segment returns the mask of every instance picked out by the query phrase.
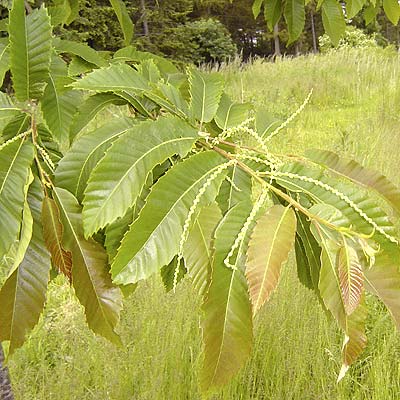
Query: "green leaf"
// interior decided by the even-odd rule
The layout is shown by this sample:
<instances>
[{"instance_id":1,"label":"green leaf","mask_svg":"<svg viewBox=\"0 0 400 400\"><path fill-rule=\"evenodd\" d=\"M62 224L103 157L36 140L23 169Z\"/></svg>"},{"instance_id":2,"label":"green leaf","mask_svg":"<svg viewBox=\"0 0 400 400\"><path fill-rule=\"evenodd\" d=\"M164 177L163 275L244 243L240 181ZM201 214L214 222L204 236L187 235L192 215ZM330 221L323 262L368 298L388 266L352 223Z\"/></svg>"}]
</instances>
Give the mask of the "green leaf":
<instances>
[{"instance_id":1,"label":"green leaf","mask_svg":"<svg viewBox=\"0 0 400 400\"><path fill-rule=\"evenodd\" d=\"M30 242L32 237L33 227L33 220L32 213L29 206L27 198L28 190L33 181L34 177L31 171L28 176L27 181L24 188L24 195L25 199L23 212L22 215L22 222L19 236L18 241L14 243L15 252L12 256L13 260L13 263L9 272L9 276L16 270L21 263L25 255Z\"/></svg>"},{"instance_id":2,"label":"green leaf","mask_svg":"<svg viewBox=\"0 0 400 400\"><path fill-rule=\"evenodd\" d=\"M21 112L11 119L7 123L4 127L2 132L1 132L3 140L6 141L28 130L30 126L30 116L27 114Z\"/></svg>"},{"instance_id":3,"label":"green leaf","mask_svg":"<svg viewBox=\"0 0 400 400\"><path fill-rule=\"evenodd\" d=\"M13 242L17 239L20 228L25 199L25 192L24 188L30 174L30 168L34 155L34 150L32 144L28 142L26 143L22 140L18 140L8 144L0 150L0 219L1 223L0 234L0 258L2 258L8 251Z\"/></svg>"},{"instance_id":4,"label":"green leaf","mask_svg":"<svg viewBox=\"0 0 400 400\"><path fill-rule=\"evenodd\" d=\"M169 292L174 289L175 279L175 273L177 266L177 257L174 257L172 261L167 265L161 268L161 276L166 292ZM179 283L185 276L187 272L183 260L180 260L179 268L176 283Z\"/></svg>"},{"instance_id":5,"label":"green leaf","mask_svg":"<svg viewBox=\"0 0 400 400\"><path fill-rule=\"evenodd\" d=\"M326 32L329 36L332 42L335 46L338 45L340 39L344 33L346 26L342 8L340 3L335 0L324 0L321 7L322 11L322 19L324 28Z\"/></svg>"},{"instance_id":6,"label":"green leaf","mask_svg":"<svg viewBox=\"0 0 400 400\"><path fill-rule=\"evenodd\" d=\"M10 340L10 354L23 344L26 335L37 323L44 306L50 267L50 258L44 243L40 218L42 195L42 190L37 182L29 191L28 199L29 205L32 211L33 221L33 228L32 239L24 257L20 265L9 277L6 281L0 292L0 341Z\"/></svg>"},{"instance_id":7,"label":"green leaf","mask_svg":"<svg viewBox=\"0 0 400 400\"><path fill-rule=\"evenodd\" d=\"M364 12L364 14L365 24L368 25L373 21L374 21L377 15L380 10L380 7L378 6L374 6L372 3L367 6Z\"/></svg>"},{"instance_id":8,"label":"green leaf","mask_svg":"<svg viewBox=\"0 0 400 400\"><path fill-rule=\"evenodd\" d=\"M80 104L78 113L74 117L73 122L70 129L70 136L72 139L84 128L89 124L100 111L109 105L122 105L127 103L119 97L113 94L102 93L100 94L96 94L87 98L82 104Z\"/></svg>"},{"instance_id":9,"label":"green leaf","mask_svg":"<svg viewBox=\"0 0 400 400\"><path fill-rule=\"evenodd\" d=\"M268 28L272 31L274 27L279 21L281 17L282 13L282 4L281 0L273 0L269 1L265 1L264 4L264 13L265 19L267 23Z\"/></svg>"},{"instance_id":10,"label":"green leaf","mask_svg":"<svg viewBox=\"0 0 400 400\"><path fill-rule=\"evenodd\" d=\"M74 142L72 146L60 162L55 173L55 178L57 186L64 188L71 192L80 202L83 198L83 193L85 189L90 175L97 164L104 156L105 152L118 137L124 134L135 125L135 121L129 118L121 118L108 123L99 128L84 135Z\"/></svg>"},{"instance_id":11,"label":"green leaf","mask_svg":"<svg viewBox=\"0 0 400 400\"><path fill-rule=\"evenodd\" d=\"M279 279L282 265L287 259L290 251L294 244L296 229L296 218L292 209L281 205L274 205L266 211L264 215L258 219L250 239L247 256L246 269L246 276L249 286L249 291L252 304L253 314L255 314L269 298L277 286Z\"/></svg>"},{"instance_id":12,"label":"green leaf","mask_svg":"<svg viewBox=\"0 0 400 400\"><path fill-rule=\"evenodd\" d=\"M67 277L70 282L72 282L72 254L64 249L62 243L63 233L64 229L60 219L60 212L54 200L46 196L43 201L41 218L42 222L44 239L48 250L50 252L53 265L62 273Z\"/></svg>"},{"instance_id":13,"label":"green leaf","mask_svg":"<svg viewBox=\"0 0 400 400\"><path fill-rule=\"evenodd\" d=\"M254 0L252 7L252 9L253 15L255 19L259 16L261 9L262 6L264 2L264 0Z\"/></svg>"},{"instance_id":14,"label":"green leaf","mask_svg":"<svg viewBox=\"0 0 400 400\"><path fill-rule=\"evenodd\" d=\"M10 62L9 45L8 43L0 43L0 86L2 86L6 72L9 70L10 66Z\"/></svg>"},{"instance_id":15,"label":"green leaf","mask_svg":"<svg viewBox=\"0 0 400 400\"><path fill-rule=\"evenodd\" d=\"M249 103L245 103L241 104L232 102L229 97L224 93L221 98L221 100L217 112L215 116L215 121L218 126L223 130L239 125L246 120L252 107Z\"/></svg>"},{"instance_id":16,"label":"green leaf","mask_svg":"<svg viewBox=\"0 0 400 400\"><path fill-rule=\"evenodd\" d=\"M352 227L355 231L369 235L375 231L374 238L378 242L382 240L387 241L387 237L383 237L382 231L386 235L395 236L396 232L392 223L384 211L379 207L370 194L361 190L358 186L346 184L332 177L325 176L322 171L299 163L291 163L281 168L281 172L299 175L299 177L293 176L287 177L280 176L276 181L282 186L291 191L302 192L310 198L314 203L328 204L339 210L343 217L347 219ZM319 185L312 181L320 181ZM333 191L327 188L328 186L332 187ZM370 221L373 221L374 227Z\"/></svg>"},{"instance_id":17,"label":"green leaf","mask_svg":"<svg viewBox=\"0 0 400 400\"><path fill-rule=\"evenodd\" d=\"M352 160L341 158L336 154L330 151L318 150L313 149L306 153L307 157L316 162L328 168L339 175L347 178L354 182L363 186L374 190L383 197L400 213L400 190L390 181L386 177L375 171L364 167Z\"/></svg>"},{"instance_id":18,"label":"green leaf","mask_svg":"<svg viewBox=\"0 0 400 400\"><path fill-rule=\"evenodd\" d=\"M70 146L70 137L69 132L74 116L78 109L81 98L80 93L74 90L70 90L62 94L56 88L54 80L51 78L47 85L41 101L42 110L44 119L48 128L51 133L53 138L58 145L61 152L65 153Z\"/></svg>"},{"instance_id":19,"label":"green leaf","mask_svg":"<svg viewBox=\"0 0 400 400\"><path fill-rule=\"evenodd\" d=\"M194 69L189 70L190 98L190 108L195 118L203 125L203 123L210 122L214 117L217 111L221 97L223 92L224 84L223 78L217 74L207 74Z\"/></svg>"},{"instance_id":20,"label":"green leaf","mask_svg":"<svg viewBox=\"0 0 400 400\"><path fill-rule=\"evenodd\" d=\"M88 62L78 56L72 56L70 62L68 66L68 76L71 77L77 77L80 75L90 72L96 68L96 65Z\"/></svg>"},{"instance_id":21,"label":"green leaf","mask_svg":"<svg viewBox=\"0 0 400 400\"><path fill-rule=\"evenodd\" d=\"M222 183L220 192L217 197L217 201L221 209L224 214L232 207L238 203L242 201L251 201L252 181L251 176L245 172L239 167L235 165L231 167L227 175L227 179Z\"/></svg>"},{"instance_id":22,"label":"green leaf","mask_svg":"<svg viewBox=\"0 0 400 400\"><path fill-rule=\"evenodd\" d=\"M297 271L300 282L310 289L318 292L318 284L320 277L320 270L321 266L320 261L321 249L318 243L310 231L310 223L302 213L296 211L297 221L296 251Z\"/></svg>"},{"instance_id":23,"label":"green leaf","mask_svg":"<svg viewBox=\"0 0 400 400\"><path fill-rule=\"evenodd\" d=\"M2 92L0 92L0 121L4 119L6 119L14 117L19 116L21 113L20 109L14 104L12 100L9 96Z\"/></svg>"},{"instance_id":24,"label":"green leaf","mask_svg":"<svg viewBox=\"0 0 400 400\"><path fill-rule=\"evenodd\" d=\"M285 4L284 13L284 17L288 28L289 34L289 39L287 45L289 45L298 39L304 28L305 20L305 9L304 0L287 0Z\"/></svg>"},{"instance_id":25,"label":"green leaf","mask_svg":"<svg viewBox=\"0 0 400 400\"><path fill-rule=\"evenodd\" d=\"M67 5L68 3L69 8L69 12L68 16L65 21L66 24L68 25L72 23L79 15L79 11L80 7L79 0L66 0Z\"/></svg>"},{"instance_id":26,"label":"green leaf","mask_svg":"<svg viewBox=\"0 0 400 400\"><path fill-rule=\"evenodd\" d=\"M210 287L203 306L204 314L203 328L204 352L204 364L200 379L201 385L204 391L227 383L231 378L242 366L250 354L252 343L252 314L246 279L244 273L247 240L243 240L239 246L235 263L236 270L225 266L224 261L244 224L252 208L252 204L245 202L238 204L229 211L218 226L215 235L215 250Z\"/></svg>"},{"instance_id":27,"label":"green leaf","mask_svg":"<svg viewBox=\"0 0 400 400\"><path fill-rule=\"evenodd\" d=\"M49 74L52 40L50 20L45 8L35 9L32 13L25 17L25 8L23 0L14 0L12 9L10 13L9 36L10 34L10 63L16 97L21 101L40 98L43 93Z\"/></svg>"},{"instance_id":28,"label":"green leaf","mask_svg":"<svg viewBox=\"0 0 400 400\"><path fill-rule=\"evenodd\" d=\"M383 0L383 8L389 20L395 25L397 25L399 20L400 14L400 6L396 0Z\"/></svg>"},{"instance_id":29,"label":"green leaf","mask_svg":"<svg viewBox=\"0 0 400 400\"><path fill-rule=\"evenodd\" d=\"M125 213L134 203L145 183L149 172L156 166L175 154L179 154L182 158L190 151L197 138L197 132L189 125L175 117L165 117L155 121L144 122L131 129L122 137L115 141L91 174L83 202L83 211L85 235L89 236L125 214Z\"/></svg>"},{"instance_id":30,"label":"green leaf","mask_svg":"<svg viewBox=\"0 0 400 400\"><path fill-rule=\"evenodd\" d=\"M128 65L124 64L116 64L108 67L95 70L72 84L73 88L89 90L100 92L117 91L127 91L128 93L134 90L142 91L148 89L148 84L141 74Z\"/></svg>"},{"instance_id":31,"label":"green leaf","mask_svg":"<svg viewBox=\"0 0 400 400\"><path fill-rule=\"evenodd\" d=\"M189 107L187 102L180 92L178 88L173 85L169 83L164 84L163 82L158 84L159 89L162 94L169 102L171 104L178 110L179 110L184 117L188 115L189 111L188 112Z\"/></svg>"},{"instance_id":32,"label":"green leaf","mask_svg":"<svg viewBox=\"0 0 400 400\"><path fill-rule=\"evenodd\" d=\"M220 167L224 159L214 152L210 151L194 155L184 161L177 164L158 180L152 189L138 218L132 225L122 241L121 246L113 262L111 271L114 281L119 284L134 283L151 275L159 270L162 266L167 265L178 252L180 240L183 230L183 226L197 193L214 172ZM200 198L199 207L211 203L215 198L224 175L222 172L219 177L213 181L207 189L204 195Z\"/></svg>"},{"instance_id":33,"label":"green leaf","mask_svg":"<svg viewBox=\"0 0 400 400\"><path fill-rule=\"evenodd\" d=\"M191 278L196 293L202 296L205 294L210 282L212 258L212 250L211 245L215 229L222 217L221 211L216 203L212 203L201 210L189 233L183 249L183 255L188 273Z\"/></svg>"},{"instance_id":34,"label":"green leaf","mask_svg":"<svg viewBox=\"0 0 400 400\"><path fill-rule=\"evenodd\" d=\"M120 340L114 329L119 319L119 315L122 308L122 298L120 290L112 284L107 265L107 255L105 251L98 243L91 239L85 240L83 234L81 208L73 195L64 189L55 188L53 192L55 199L60 211L61 219L64 228L63 241L63 247L72 254L72 281L76 295L85 309L86 319L89 326L94 332L103 336L113 342L119 344Z\"/></svg>"},{"instance_id":35,"label":"green leaf","mask_svg":"<svg viewBox=\"0 0 400 400\"><path fill-rule=\"evenodd\" d=\"M109 0L117 16L118 20L123 32L124 38L124 44L129 45L132 40L134 30L134 26L124 2L121 0Z\"/></svg>"},{"instance_id":36,"label":"green leaf","mask_svg":"<svg viewBox=\"0 0 400 400\"><path fill-rule=\"evenodd\" d=\"M72 54L78 56L84 60L99 67L105 67L109 64L105 59L100 56L99 53L84 43L80 43L72 41L56 38L53 43L57 53L65 53Z\"/></svg>"},{"instance_id":37,"label":"green leaf","mask_svg":"<svg viewBox=\"0 0 400 400\"><path fill-rule=\"evenodd\" d=\"M359 13L359 12L363 7L366 2L366 0L347 0L346 5L346 10L347 18L350 19L351 19Z\"/></svg>"}]
</instances>

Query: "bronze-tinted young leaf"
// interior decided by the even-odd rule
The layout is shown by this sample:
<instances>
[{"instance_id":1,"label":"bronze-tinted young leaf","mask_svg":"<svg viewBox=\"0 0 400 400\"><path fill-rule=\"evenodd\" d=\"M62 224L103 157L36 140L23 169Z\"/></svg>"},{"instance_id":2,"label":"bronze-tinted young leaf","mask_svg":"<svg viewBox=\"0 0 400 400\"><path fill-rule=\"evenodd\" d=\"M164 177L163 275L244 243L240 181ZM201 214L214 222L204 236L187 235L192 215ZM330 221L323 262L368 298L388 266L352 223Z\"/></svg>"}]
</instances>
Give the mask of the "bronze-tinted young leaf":
<instances>
[{"instance_id":1,"label":"bronze-tinted young leaf","mask_svg":"<svg viewBox=\"0 0 400 400\"><path fill-rule=\"evenodd\" d=\"M188 273L192 280L195 291L201 295L205 294L209 284L211 272L212 254L211 243L215 229L222 217L221 211L216 203L213 203L208 206L204 207L201 211L189 233L183 249L183 254Z\"/></svg>"},{"instance_id":2,"label":"bronze-tinted young leaf","mask_svg":"<svg viewBox=\"0 0 400 400\"><path fill-rule=\"evenodd\" d=\"M117 323L122 306L122 300L121 291L112 284L107 265L107 255L103 247L92 239L85 240L83 232L81 208L74 196L70 192L56 187L53 193L60 211L61 219L64 228L63 241L63 247L72 254L72 282L78 299L85 308L85 312L88 325L95 332L116 343L120 343L119 337L114 330Z\"/></svg>"},{"instance_id":3,"label":"bronze-tinted young leaf","mask_svg":"<svg viewBox=\"0 0 400 400\"><path fill-rule=\"evenodd\" d=\"M400 213L400 189L387 178L378 172L362 166L358 163L356 161L339 157L339 156L331 151L312 149L306 153L307 157L317 163L327 167L334 172L342 176L344 176L357 183L366 187L374 190L392 204L396 211Z\"/></svg>"},{"instance_id":4,"label":"bronze-tinted young leaf","mask_svg":"<svg viewBox=\"0 0 400 400\"><path fill-rule=\"evenodd\" d=\"M366 347L367 339L365 332L365 326L367 315L367 310L363 293L362 295L358 306L351 315L346 316L345 335L342 352L343 358L342 368L339 373L338 380L339 381L344 377L350 365L355 362Z\"/></svg>"},{"instance_id":5,"label":"bronze-tinted young leaf","mask_svg":"<svg viewBox=\"0 0 400 400\"><path fill-rule=\"evenodd\" d=\"M275 289L278 283L282 264L286 261L289 253L294 244L296 229L296 218L292 209L281 205L274 205L258 220L252 233L247 254L246 271L246 276L249 286L249 290L253 308L254 315L269 298L272 293Z\"/></svg>"},{"instance_id":6,"label":"bronze-tinted young leaf","mask_svg":"<svg viewBox=\"0 0 400 400\"><path fill-rule=\"evenodd\" d=\"M41 211L42 193L39 182L35 182L29 189L28 198L28 203L32 212L33 220L33 228L32 239L21 263L8 278L5 283L0 292L0 341L10 340L10 353L22 345L25 339L26 334L31 331L36 324L43 309L49 276L50 265L50 256L46 248L43 237L40 217Z\"/></svg>"},{"instance_id":7,"label":"bronze-tinted young leaf","mask_svg":"<svg viewBox=\"0 0 400 400\"><path fill-rule=\"evenodd\" d=\"M364 276L361 264L356 250L347 239L344 238L342 245L338 251L337 260L337 265L340 285L344 307L347 315L351 315L360 303L363 291L363 286Z\"/></svg>"},{"instance_id":8,"label":"bronze-tinted young leaf","mask_svg":"<svg viewBox=\"0 0 400 400\"><path fill-rule=\"evenodd\" d=\"M215 249L213 262L211 283L203 306L204 314L203 330L204 350L204 364L201 376L201 385L204 391L220 386L228 382L239 370L243 365L250 353L252 345L252 314L246 279L244 273L249 234L242 240L239 246L234 264L235 269L229 268L223 263L237 236L241 230L252 208L252 204L248 202L242 202L233 207L224 217L216 229L214 245Z\"/></svg>"},{"instance_id":9,"label":"bronze-tinted young leaf","mask_svg":"<svg viewBox=\"0 0 400 400\"><path fill-rule=\"evenodd\" d=\"M42 212L43 234L47 248L50 252L53 264L58 268L58 270L66 276L71 283L72 281L72 257L71 253L65 250L62 245L63 231L64 230L60 219L60 213L55 201L46 196L43 201Z\"/></svg>"}]
</instances>

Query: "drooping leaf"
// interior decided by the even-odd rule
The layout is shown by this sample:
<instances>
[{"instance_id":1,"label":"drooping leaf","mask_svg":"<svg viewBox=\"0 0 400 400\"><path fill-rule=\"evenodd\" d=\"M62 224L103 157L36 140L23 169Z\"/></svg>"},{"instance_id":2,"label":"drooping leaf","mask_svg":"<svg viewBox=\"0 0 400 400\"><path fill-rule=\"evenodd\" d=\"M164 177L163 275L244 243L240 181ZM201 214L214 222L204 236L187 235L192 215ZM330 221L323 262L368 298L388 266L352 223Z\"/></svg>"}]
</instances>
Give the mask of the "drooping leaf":
<instances>
[{"instance_id":1,"label":"drooping leaf","mask_svg":"<svg viewBox=\"0 0 400 400\"><path fill-rule=\"evenodd\" d=\"M398 213L400 213L400 190L390 181L386 177L375 171L362 166L353 160L341 158L336 154L330 151L313 149L308 151L306 154L308 158L326 167L340 175L348 178L354 182L374 190L392 204Z\"/></svg>"},{"instance_id":2,"label":"drooping leaf","mask_svg":"<svg viewBox=\"0 0 400 400\"><path fill-rule=\"evenodd\" d=\"M352 248L350 241L344 238L342 245L339 250L337 258L338 274L344 307L347 315L349 315L353 313L360 303L363 291L364 274L363 273L361 263L358 256L357 251L353 246Z\"/></svg>"},{"instance_id":3,"label":"drooping leaf","mask_svg":"<svg viewBox=\"0 0 400 400\"><path fill-rule=\"evenodd\" d=\"M252 314L246 279L244 273L247 244L246 240L242 241L236 254L235 269L226 267L224 261L230 250L238 234L242 228L252 208L252 203L243 202L236 205L226 214L216 230L214 246L215 250L212 271L211 283L203 306L204 314L203 328L204 352L204 364L201 374L201 385L204 391L225 384L243 365L250 353L252 345Z\"/></svg>"},{"instance_id":4,"label":"drooping leaf","mask_svg":"<svg viewBox=\"0 0 400 400\"><path fill-rule=\"evenodd\" d=\"M114 330L117 323L122 306L122 298L120 290L112 284L107 265L107 255L104 249L92 239L86 240L83 235L81 208L74 196L65 189L56 188L53 192L56 202L60 211L61 221L64 228L63 239L63 248L72 254L72 282L77 297L85 309L86 319L89 326L94 332L101 335L115 343L120 343L119 337Z\"/></svg>"},{"instance_id":5,"label":"drooping leaf","mask_svg":"<svg viewBox=\"0 0 400 400\"><path fill-rule=\"evenodd\" d=\"M395 25L398 23L400 15L400 6L396 0L383 0L383 8L389 20Z\"/></svg>"},{"instance_id":6,"label":"drooping leaf","mask_svg":"<svg viewBox=\"0 0 400 400\"><path fill-rule=\"evenodd\" d=\"M282 13L282 1L280 0L273 0L269 1L265 1L264 4L264 15L267 22L267 25L271 32L272 31L274 27L279 21L281 17Z\"/></svg>"},{"instance_id":7,"label":"drooping leaf","mask_svg":"<svg viewBox=\"0 0 400 400\"><path fill-rule=\"evenodd\" d=\"M221 98L221 100L217 112L215 116L215 121L219 127L223 130L236 126L240 124L245 121L248 116L252 106L248 103L241 104L232 102L229 97L224 93Z\"/></svg>"},{"instance_id":8,"label":"drooping leaf","mask_svg":"<svg viewBox=\"0 0 400 400\"><path fill-rule=\"evenodd\" d=\"M95 70L71 85L77 89L85 89L99 92L120 91L130 91L135 90L142 91L148 89L148 84L141 74L127 64L115 64L108 67Z\"/></svg>"},{"instance_id":9,"label":"drooping leaf","mask_svg":"<svg viewBox=\"0 0 400 400\"><path fill-rule=\"evenodd\" d=\"M74 142L71 148L61 160L55 172L55 178L57 186L64 188L71 192L80 202L83 198L83 193L85 189L90 175L96 165L104 156L106 150L110 147L112 142L125 133L135 125L135 121L129 118L121 118L108 123L82 136Z\"/></svg>"},{"instance_id":10,"label":"drooping leaf","mask_svg":"<svg viewBox=\"0 0 400 400\"><path fill-rule=\"evenodd\" d=\"M52 262L60 272L66 276L71 283L72 280L72 257L71 253L65 250L62 245L63 231L63 226L60 219L60 212L54 200L46 196L43 201L42 210L42 216L41 216L43 228L43 234L46 246L51 255Z\"/></svg>"},{"instance_id":11,"label":"drooping leaf","mask_svg":"<svg viewBox=\"0 0 400 400\"><path fill-rule=\"evenodd\" d=\"M261 8L264 2L264 0L254 0L252 7L252 10L254 18L256 19L259 15L261 11Z\"/></svg>"},{"instance_id":12,"label":"drooping leaf","mask_svg":"<svg viewBox=\"0 0 400 400\"><path fill-rule=\"evenodd\" d=\"M195 118L199 121L201 125L212 120L216 114L222 94L224 86L224 82L221 76L216 74L207 74L194 69L189 70L190 98L190 108Z\"/></svg>"},{"instance_id":13,"label":"drooping leaf","mask_svg":"<svg viewBox=\"0 0 400 400\"><path fill-rule=\"evenodd\" d=\"M100 54L84 43L80 43L72 41L56 38L54 41L54 47L58 53L65 53L72 54L78 56L86 61L99 67L106 67L108 64L106 60L99 55Z\"/></svg>"},{"instance_id":14,"label":"drooping leaf","mask_svg":"<svg viewBox=\"0 0 400 400\"><path fill-rule=\"evenodd\" d=\"M192 280L195 292L200 295L204 295L209 285L211 275L212 253L211 243L215 229L222 217L221 211L216 203L212 203L201 210L189 233L183 249L183 255L188 273Z\"/></svg>"},{"instance_id":15,"label":"drooping leaf","mask_svg":"<svg viewBox=\"0 0 400 400\"><path fill-rule=\"evenodd\" d=\"M126 104L126 102L119 97L112 94L104 93L96 94L87 98L79 107L78 113L74 116L72 124L70 128L70 136L72 140L83 128L87 126L90 121L103 109L109 105L113 104L118 105Z\"/></svg>"},{"instance_id":16,"label":"drooping leaf","mask_svg":"<svg viewBox=\"0 0 400 400\"><path fill-rule=\"evenodd\" d=\"M347 17L348 19L352 19L353 17L359 13L359 12L363 7L366 2L365 0L347 0L346 5L346 11Z\"/></svg>"},{"instance_id":17,"label":"drooping leaf","mask_svg":"<svg viewBox=\"0 0 400 400\"><path fill-rule=\"evenodd\" d=\"M375 263L371 268L364 269L366 289L371 293L381 299L386 306L393 318L398 329L400 330L400 283L399 260L399 254L398 250L394 256L391 255L387 248L382 248L382 251L376 256Z\"/></svg>"},{"instance_id":18,"label":"drooping leaf","mask_svg":"<svg viewBox=\"0 0 400 400\"><path fill-rule=\"evenodd\" d=\"M30 242L32 237L33 227L33 220L32 213L29 206L27 196L29 188L33 181L34 177L30 171L24 188L24 196L25 200L24 205L22 216L22 221L18 241L14 243L15 252L13 252L12 256L13 262L11 268L8 273L9 276L16 270L21 263L25 255Z\"/></svg>"},{"instance_id":19,"label":"drooping leaf","mask_svg":"<svg viewBox=\"0 0 400 400\"><path fill-rule=\"evenodd\" d=\"M43 93L49 74L49 70L51 51L51 40L52 42L50 19L45 8L36 9L29 15L25 16L25 4L23 0L15 0L9 17L10 19L9 29L10 41L10 63L16 97L21 101L40 98Z\"/></svg>"},{"instance_id":20,"label":"drooping leaf","mask_svg":"<svg viewBox=\"0 0 400 400\"><path fill-rule=\"evenodd\" d=\"M17 240L21 224L25 199L25 192L24 188L30 174L30 166L34 156L34 152L32 144L26 143L22 140L18 140L8 144L0 150L0 259L4 256L15 240Z\"/></svg>"},{"instance_id":21,"label":"drooping leaf","mask_svg":"<svg viewBox=\"0 0 400 400\"><path fill-rule=\"evenodd\" d=\"M183 260L180 260L179 267L177 265L177 257L174 257L172 261L167 265L161 268L161 271L160 271L163 284L166 292L169 292L174 289L175 281L176 268L179 268L177 275L176 284L180 282L185 276L187 272Z\"/></svg>"},{"instance_id":22,"label":"drooping leaf","mask_svg":"<svg viewBox=\"0 0 400 400\"><path fill-rule=\"evenodd\" d=\"M245 172L239 167L235 164L228 172L226 180L222 183L220 192L217 197L217 202L223 213L225 213L232 207L242 201L251 201L252 180L250 175Z\"/></svg>"},{"instance_id":23,"label":"drooping leaf","mask_svg":"<svg viewBox=\"0 0 400 400\"><path fill-rule=\"evenodd\" d=\"M294 244L296 229L296 218L292 209L281 205L274 205L266 211L262 217L258 219L250 239L246 265L246 276L249 286L249 291L254 315L268 299L277 286L280 274L282 264L287 260L289 253Z\"/></svg>"},{"instance_id":24,"label":"drooping leaf","mask_svg":"<svg viewBox=\"0 0 400 400\"><path fill-rule=\"evenodd\" d=\"M156 121L144 122L131 129L122 137L115 141L91 174L88 185L85 191L83 214L85 235L89 236L123 215L132 206L143 187L150 171L156 166L175 154L179 154L182 158L189 152L197 138L197 132L189 125L175 117L165 117Z\"/></svg>"},{"instance_id":25,"label":"drooping leaf","mask_svg":"<svg viewBox=\"0 0 400 400\"><path fill-rule=\"evenodd\" d=\"M121 0L109 0L117 16L118 20L123 32L124 38L124 45L128 45L131 43L133 35L134 27L133 23L130 17L127 9L125 3Z\"/></svg>"},{"instance_id":26,"label":"drooping leaf","mask_svg":"<svg viewBox=\"0 0 400 400\"><path fill-rule=\"evenodd\" d=\"M145 279L169 263L178 251L184 223L195 198L200 189L210 177L223 164L223 158L212 151L197 154L177 164L158 180L152 189L138 218L132 225L122 241L121 246L113 262L111 271L114 281L119 284L135 283L141 279ZM224 175L222 172L209 186L204 195L200 198L199 207L208 204L214 200Z\"/></svg>"},{"instance_id":27,"label":"drooping leaf","mask_svg":"<svg viewBox=\"0 0 400 400\"><path fill-rule=\"evenodd\" d=\"M371 3L365 9L364 14L365 24L368 25L375 19L377 15L380 10L380 7Z\"/></svg>"},{"instance_id":28,"label":"drooping leaf","mask_svg":"<svg viewBox=\"0 0 400 400\"><path fill-rule=\"evenodd\" d=\"M66 4L68 4L69 12L65 21L66 24L68 25L72 23L79 15L79 11L80 7L79 0L66 0Z\"/></svg>"},{"instance_id":29,"label":"drooping leaf","mask_svg":"<svg viewBox=\"0 0 400 400\"><path fill-rule=\"evenodd\" d=\"M329 36L332 42L335 46L338 44L340 39L344 33L346 26L342 8L340 3L336 0L323 0L321 8L322 12L322 19L324 28L326 32Z\"/></svg>"},{"instance_id":30,"label":"drooping leaf","mask_svg":"<svg viewBox=\"0 0 400 400\"><path fill-rule=\"evenodd\" d=\"M359 305L351 315L346 317L345 333L345 337L342 350L343 358L342 368L339 373L338 380L339 381L344 377L350 365L356 361L366 346L367 340L365 332L365 324L367 316L367 309L365 304L364 293L360 300Z\"/></svg>"},{"instance_id":31,"label":"drooping leaf","mask_svg":"<svg viewBox=\"0 0 400 400\"><path fill-rule=\"evenodd\" d=\"M321 249L318 243L310 231L310 223L302 213L296 212L297 219L296 250L297 271L300 282L310 289L318 292L318 284L320 277L321 262L320 261Z\"/></svg>"},{"instance_id":32,"label":"drooping leaf","mask_svg":"<svg viewBox=\"0 0 400 400\"><path fill-rule=\"evenodd\" d=\"M50 264L50 257L44 243L40 219L42 196L42 192L39 184L37 181L29 191L28 200L29 206L32 212L33 220L33 229L31 242L20 265L8 278L0 291L0 341L10 340L10 354L23 344L26 334L29 333L36 324L43 309L49 276Z\"/></svg>"},{"instance_id":33,"label":"drooping leaf","mask_svg":"<svg viewBox=\"0 0 400 400\"><path fill-rule=\"evenodd\" d=\"M305 20L305 7L304 0L287 0L285 4L284 13L284 17L288 28L289 34L289 39L287 45L291 44L298 39L304 28Z\"/></svg>"}]
</instances>

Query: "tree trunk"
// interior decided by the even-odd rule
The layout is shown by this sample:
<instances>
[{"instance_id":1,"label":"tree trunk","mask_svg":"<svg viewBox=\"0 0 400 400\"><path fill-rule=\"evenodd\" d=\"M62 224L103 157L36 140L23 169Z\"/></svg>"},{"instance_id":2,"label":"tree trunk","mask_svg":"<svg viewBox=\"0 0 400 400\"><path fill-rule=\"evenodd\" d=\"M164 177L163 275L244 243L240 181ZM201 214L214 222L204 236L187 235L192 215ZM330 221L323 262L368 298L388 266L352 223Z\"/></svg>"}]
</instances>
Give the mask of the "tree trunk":
<instances>
[{"instance_id":1,"label":"tree trunk","mask_svg":"<svg viewBox=\"0 0 400 400\"><path fill-rule=\"evenodd\" d=\"M274 42L274 57L280 57L281 55L280 45L279 36L279 28L278 24L275 24L273 32Z\"/></svg>"},{"instance_id":2,"label":"tree trunk","mask_svg":"<svg viewBox=\"0 0 400 400\"><path fill-rule=\"evenodd\" d=\"M145 36L148 37L149 35L149 30L148 25L146 8L145 4L145 0L140 0L140 9L142 16L143 31Z\"/></svg>"},{"instance_id":3,"label":"tree trunk","mask_svg":"<svg viewBox=\"0 0 400 400\"><path fill-rule=\"evenodd\" d=\"M8 368L4 366L4 363L5 359L3 349L1 343L0 344L0 400L14 400L14 397L12 392L11 383L9 375Z\"/></svg>"},{"instance_id":4,"label":"tree trunk","mask_svg":"<svg viewBox=\"0 0 400 400\"><path fill-rule=\"evenodd\" d=\"M313 52L316 53L317 53L317 44L315 28L314 21L314 15L312 10L310 10L310 14L311 28L312 34Z\"/></svg>"}]
</instances>

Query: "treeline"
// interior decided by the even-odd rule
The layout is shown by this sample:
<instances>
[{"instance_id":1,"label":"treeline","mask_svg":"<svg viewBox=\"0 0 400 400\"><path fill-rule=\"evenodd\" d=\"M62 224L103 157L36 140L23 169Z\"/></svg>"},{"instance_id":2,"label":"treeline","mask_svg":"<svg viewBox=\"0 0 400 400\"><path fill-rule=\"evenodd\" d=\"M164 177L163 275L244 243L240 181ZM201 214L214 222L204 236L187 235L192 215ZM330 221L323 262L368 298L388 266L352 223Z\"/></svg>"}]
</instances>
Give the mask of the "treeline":
<instances>
[{"instance_id":1,"label":"treeline","mask_svg":"<svg viewBox=\"0 0 400 400\"><path fill-rule=\"evenodd\" d=\"M321 15L316 6L316 2L311 1L306 6L306 15L305 28L297 41L288 45L288 32L283 19L273 27L268 27L264 18L263 11L255 18L252 10L253 0L167 0L124 0L130 16L135 25L135 32L131 43L139 49L166 56L182 62L192 62L196 64L225 60L240 54L243 59L258 56L268 57L283 54L293 55L319 51L318 39L324 32ZM108 0L78 0L79 16L72 23L56 28L56 33L62 37L87 43L96 50L114 51L123 45L123 35L115 13ZM400 29L389 22L382 10L373 21L366 21L361 15L348 22L368 34L373 34L379 45L393 44L398 46L400 42ZM10 0L0 0L0 17L4 20L7 16L7 7ZM58 0L45 1L47 6L57 5ZM33 7L43 0L29 3Z\"/></svg>"}]
</instances>

